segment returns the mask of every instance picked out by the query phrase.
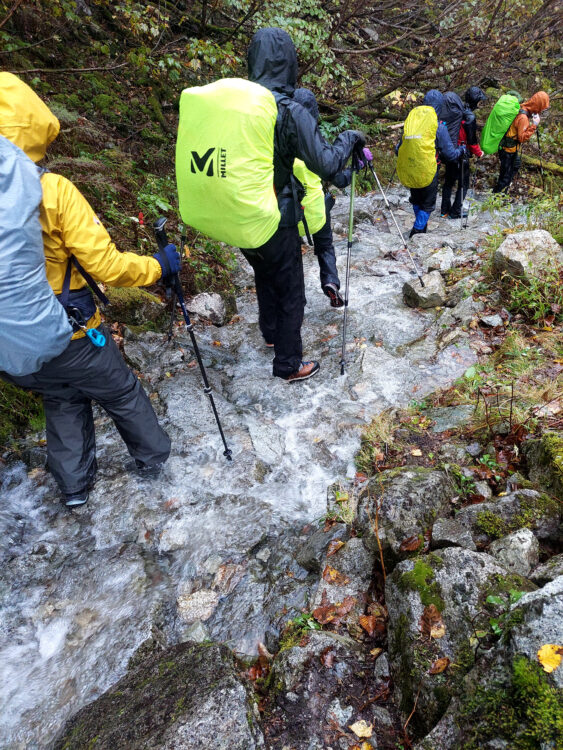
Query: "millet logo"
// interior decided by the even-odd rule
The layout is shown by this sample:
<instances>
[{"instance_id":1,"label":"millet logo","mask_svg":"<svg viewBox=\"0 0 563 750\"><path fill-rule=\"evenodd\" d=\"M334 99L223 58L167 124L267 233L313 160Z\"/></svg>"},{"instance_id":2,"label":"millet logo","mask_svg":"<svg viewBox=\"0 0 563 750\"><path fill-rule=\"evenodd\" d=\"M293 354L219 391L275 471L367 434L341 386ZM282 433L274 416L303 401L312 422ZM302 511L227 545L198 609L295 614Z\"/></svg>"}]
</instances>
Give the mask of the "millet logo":
<instances>
[{"instance_id":1,"label":"millet logo","mask_svg":"<svg viewBox=\"0 0 563 750\"><path fill-rule=\"evenodd\" d=\"M214 177L214 165L216 159L217 161L217 175L222 178L227 178L227 152L225 148L216 149L216 147L211 147L201 156L195 151L191 151L191 171L194 175L198 172L204 173L209 177ZM217 156L212 156L217 149Z\"/></svg>"}]
</instances>

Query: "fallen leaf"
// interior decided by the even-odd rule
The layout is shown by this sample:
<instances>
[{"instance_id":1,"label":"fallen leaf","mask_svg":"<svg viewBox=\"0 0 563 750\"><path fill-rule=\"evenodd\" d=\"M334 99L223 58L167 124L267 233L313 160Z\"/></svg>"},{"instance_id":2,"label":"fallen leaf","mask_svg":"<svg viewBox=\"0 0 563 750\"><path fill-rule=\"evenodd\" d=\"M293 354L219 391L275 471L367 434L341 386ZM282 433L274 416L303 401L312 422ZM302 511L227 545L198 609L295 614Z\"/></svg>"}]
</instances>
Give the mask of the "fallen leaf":
<instances>
[{"instance_id":1,"label":"fallen leaf","mask_svg":"<svg viewBox=\"0 0 563 750\"><path fill-rule=\"evenodd\" d=\"M374 659L377 659L383 652L383 648L378 647L370 650L370 655L374 657Z\"/></svg>"},{"instance_id":2,"label":"fallen leaf","mask_svg":"<svg viewBox=\"0 0 563 750\"><path fill-rule=\"evenodd\" d=\"M416 448L410 450L411 455L415 457L419 457L422 456L422 452L420 449Z\"/></svg>"},{"instance_id":3,"label":"fallen leaf","mask_svg":"<svg viewBox=\"0 0 563 750\"><path fill-rule=\"evenodd\" d=\"M444 636L446 632L446 629L440 613L434 604L426 606L420 619L419 624L420 629L423 634L432 638L438 639Z\"/></svg>"},{"instance_id":4,"label":"fallen leaf","mask_svg":"<svg viewBox=\"0 0 563 750\"><path fill-rule=\"evenodd\" d=\"M418 550L422 543L422 542L418 535L414 535L404 539L401 544L399 548L401 552L412 551Z\"/></svg>"},{"instance_id":5,"label":"fallen leaf","mask_svg":"<svg viewBox=\"0 0 563 750\"><path fill-rule=\"evenodd\" d=\"M345 546L345 542L338 540L334 540L329 543L327 550L327 557L334 555L338 550Z\"/></svg>"},{"instance_id":6,"label":"fallen leaf","mask_svg":"<svg viewBox=\"0 0 563 750\"><path fill-rule=\"evenodd\" d=\"M220 341L216 340L213 341L213 346L217 347L221 347L222 345Z\"/></svg>"},{"instance_id":7,"label":"fallen leaf","mask_svg":"<svg viewBox=\"0 0 563 750\"><path fill-rule=\"evenodd\" d=\"M320 606L313 611L313 616L320 624L325 625L330 623L339 624L344 617L352 610L356 602L356 598L352 596L346 596L342 602L330 603L328 600L327 592L323 590Z\"/></svg>"},{"instance_id":8,"label":"fallen leaf","mask_svg":"<svg viewBox=\"0 0 563 750\"><path fill-rule=\"evenodd\" d=\"M440 674L446 670L450 663L450 659L447 657L443 657L435 660L431 666L429 670L429 674Z\"/></svg>"},{"instance_id":9,"label":"fallen leaf","mask_svg":"<svg viewBox=\"0 0 563 750\"><path fill-rule=\"evenodd\" d=\"M334 652L331 646L329 646L323 650L320 655L320 660L323 665L327 668L331 668L333 666L335 657Z\"/></svg>"},{"instance_id":10,"label":"fallen leaf","mask_svg":"<svg viewBox=\"0 0 563 750\"><path fill-rule=\"evenodd\" d=\"M538 658L545 672L550 673L559 667L563 654L563 646L552 644L545 644L537 651Z\"/></svg>"},{"instance_id":11,"label":"fallen leaf","mask_svg":"<svg viewBox=\"0 0 563 750\"><path fill-rule=\"evenodd\" d=\"M332 584L343 585L349 583L349 579L343 574L338 571L334 568L327 564L322 575L323 580L327 582Z\"/></svg>"},{"instance_id":12,"label":"fallen leaf","mask_svg":"<svg viewBox=\"0 0 563 750\"><path fill-rule=\"evenodd\" d=\"M362 738L367 737L371 737L373 732L373 725L368 723L364 720L360 720L349 726L349 729L358 737Z\"/></svg>"},{"instance_id":13,"label":"fallen leaf","mask_svg":"<svg viewBox=\"0 0 563 750\"><path fill-rule=\"evenodd\" d=\"M371 638L373 636L376 630L377 622L377 618L373 615L361 615L359 618L359 624L368 634Z\"/></svg>"}]
</instances>

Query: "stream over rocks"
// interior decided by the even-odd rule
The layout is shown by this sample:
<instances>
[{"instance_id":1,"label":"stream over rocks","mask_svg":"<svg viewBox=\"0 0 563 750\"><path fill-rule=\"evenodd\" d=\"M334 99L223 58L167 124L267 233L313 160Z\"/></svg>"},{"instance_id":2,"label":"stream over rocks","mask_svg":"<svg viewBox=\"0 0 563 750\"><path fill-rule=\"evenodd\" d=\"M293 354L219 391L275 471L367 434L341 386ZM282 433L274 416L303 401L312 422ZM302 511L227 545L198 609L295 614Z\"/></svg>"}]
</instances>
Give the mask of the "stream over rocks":
<instances>
[{"instance_id":1,"label":"stream over rocks","mask_svg":"<svg viewBox=\"0 0 563 750\"><path fill-rule=\"evenodd\" d=\"M97 418L99 478L86 507L70 513L61 506L53 481L44 469L44 447L30 442L24 452L27 463L10 460L0 472L1 587L0 661L4 667L0 695L0 746L10 748L47 748L66 720L122 678L130 662L157 645L213 639L244 655L254 655L259 641L274 649L282 625L306 604L319 577L298 564L293 554L312 531L306 526L326 513L327 487L340 478L352 477L361 431L375 414L390 406L403 406L460 377L477 359L466 338L447 342L434 309L411 309L403 301L403 284L417 280L391 221L385 220L379 195L359 197L352 257L346 374L340 377L342 311L332 309L320 288L317 261L311 250L304 257L307 301L303 334L305 357L321 361L321 373L309 382L292 385L271 376L271 351L265 348L258 327L258 313L251 269L241 257L236 277L238 314L227 326L198 325L196 333L233 458L227 462L186 333L181 327L170 345L163 334L125 335L124 356L138 369L173 445L172 454L159 480L144 480L126 471L130 459L111 421L100 412ZM455 257L471 258L479 240L489 231L492 216L475 212L463 232L458 221L432 219L428 235L419 235L410 243L422 269L441 267L428 261L437 250L453 250ZM405 230L413 223L406 191L392 190L389 197ZM340 197L333 213L336 228L345 224L349 199ZM338 237L336 248L342 286L345 274L346 240Z\"/></svg>"}]
</instances>

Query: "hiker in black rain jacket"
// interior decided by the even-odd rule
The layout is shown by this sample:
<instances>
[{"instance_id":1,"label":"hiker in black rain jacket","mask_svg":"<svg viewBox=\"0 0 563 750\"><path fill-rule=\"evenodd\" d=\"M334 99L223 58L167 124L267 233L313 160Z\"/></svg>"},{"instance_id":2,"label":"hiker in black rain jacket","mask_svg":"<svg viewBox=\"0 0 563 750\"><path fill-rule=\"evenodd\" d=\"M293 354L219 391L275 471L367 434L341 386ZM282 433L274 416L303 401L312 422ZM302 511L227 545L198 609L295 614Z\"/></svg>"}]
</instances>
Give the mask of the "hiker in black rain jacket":
<instances>
[{"instance_id":1,"label":"hiker in black rain jacket","mask_svg":"<svg viewBox=\"0 0 563 750\"><path fill-rule=\"evenodd\" d=\"M329 181L342 170L357 143L360 148L364 145L364 136L358 131L346 131L340 134L332 146L324 139L314 118L304 107L292 99L297 80L297 52L289 35L280 28L265 28L255 33L248 48L248 63L249 79L271 90L277 100L278 112L274 133L274 183L281 217L278 229L269 241L256 250L242 250L254 270L259 309L259 324L267 345L274 347L273 375L293 382L306 379L319 371L319 362L303 361L301 333L305 302L304 283L300 238L297 227L303 213L300 204L303 194L302 186L293 176L293 163L295 158L301 159L312 172Z\"/></svg>"}]
</instances>

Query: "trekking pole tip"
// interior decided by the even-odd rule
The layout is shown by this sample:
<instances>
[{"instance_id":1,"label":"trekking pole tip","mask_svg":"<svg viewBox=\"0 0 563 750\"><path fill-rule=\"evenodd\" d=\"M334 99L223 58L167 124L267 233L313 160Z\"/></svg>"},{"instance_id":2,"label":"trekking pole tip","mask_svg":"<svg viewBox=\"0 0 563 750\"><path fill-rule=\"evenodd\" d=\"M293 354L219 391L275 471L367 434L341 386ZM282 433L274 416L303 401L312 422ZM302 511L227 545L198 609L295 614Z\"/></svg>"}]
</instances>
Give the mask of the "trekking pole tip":
<instances>
[{"instance_id":1,"label":"trekking pole tip","mask_svg":"<svg viewBox=\"0 0 563 750\"><path fill-rule=\"evenodd\" d=\"M232 461L233 460L232 456L232 452L228 447L223 453L224 457L225 456L228 461Z\"/></svg>"}]
</instances>

